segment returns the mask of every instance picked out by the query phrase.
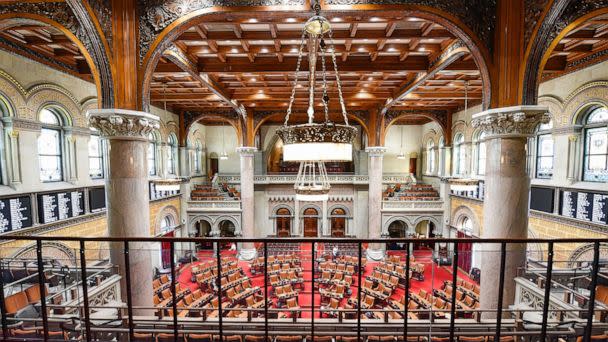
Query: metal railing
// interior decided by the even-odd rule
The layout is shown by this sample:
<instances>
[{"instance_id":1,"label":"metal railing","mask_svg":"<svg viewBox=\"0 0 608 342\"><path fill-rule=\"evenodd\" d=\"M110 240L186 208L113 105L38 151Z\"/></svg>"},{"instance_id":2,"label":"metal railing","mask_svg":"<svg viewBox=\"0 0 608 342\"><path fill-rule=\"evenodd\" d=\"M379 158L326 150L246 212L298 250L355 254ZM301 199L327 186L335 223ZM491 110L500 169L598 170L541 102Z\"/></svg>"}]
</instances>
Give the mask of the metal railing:
<instances>
[{"instance_id":1,"label":"metal railing","mask_svg":"<svg viewBox=\"0 0 608 342\"><path fill-rule=\"evenodd\" d=\"M505 335L543 341L549 338L582 336L585 341L600 330L608 330L605 318L606 306L596 306L596 290L601 269L600 248L608 239L559 239L555 240L539 239L376 239L308 238L271 238L257 239L235 238L172 238L44 237L0 236L0 240L34 241L36 245L36 258L28 267L35 267L40 295L39 307L40 317L35 319L17 318L7 315L5 304L5 292L9 283L0 282L0 306L2 333L5 340L12 340L11 329L17 321L38 325L42 340L50 340L51 325L61 324L67 326L72 322L72 330L78 333L78 339L88 341L99 340L95 334L112 333L133 338L135 333L167 333L180 340L189 333L218 334L221 340L230 335L253 335L269 337L284 335L310 336L312 340L320 336L356 336L358 342L369 336L403 336L403 341L412 336L428 336L449 337L452 341L458 336L491 336L496 342ZM491 309L463 309L457 307L456 286L452 289L449 308L437 310L432 307L412 310L408 304L413 297L410 285L412 267L409 252L402 264L405 270L404 295L406 304L401 311L387 306L381 309L363 308L362 301L365 260L364 251L372 245L376 248L389 242L403 244L404 251L409 251L415 243L442 244L450 246L451 266L451 284L459 284L459 258L465 257L459 249L460 244L475 244L498 247L499 259L499 280L491 283L497 287L496 305ZM143 250L132 247L144 243L168 243L171 257L183 244L202 242L213 243L214 249L210 257L215 257L217 274L214 285L218 303L216 318L207 317L208 308L188 308L194 312L201 311L201 317L180 317L176 287L178 273L175 256L171 258L170 277L171 305L167 308L173 314L168 317L135 314L143 310L158 311L159 307L134 306L132 288L134 271L131 267L131 254ZM268 247L273 244L292 244L299 248L310 244L310 250L299 249L301 254L310 251L311 259L312 304L309 309L297 308L270 308L268 304L269 292L268 259L272 253ZM593 256L589 265L587 305L579 310L579 318L550 319L550 308L555 248L558 244L593 244ZM533 243L547 246L546 268L543 273L536 267L533 274L541 274L545 285L540 322L525 322L525 313L539 310L503 306L506 260L511 246ZM356 249L356 296L356 306L352 308L315 308L315 277L318 248L322 243L347 244ZM231 243L254 245L263 255L263 289L265 305L261 308L240 307L236 309L222 304L225 294L222 288L223 254ZM112 307L118 311L117 318L109 317L105 320L113 325L98 325L99 317L91 318L91 311L109 307L95 305L89 302L90 287L87 260L87 243L108 243L123 252L124 299L126 303ZM43 244L46 240L78 243L78 267L82 297L78 315L49 314L49 310L62 306L50 302L47 293L45 262ZM238 309L247 313L246 317L235 319L223 316ZM319 310L323 314L330 311L338 313L335 318L314 317ZM427 314L428 318L410 318L411 313ZM287 318L273 317L285 312L296 313ZM390 313L398 313L401 318L391 317ZM467 311L472 317L462 317ZM93 269L98 273L99 269L97 264ZM598 310L600 319L594 319ZM305 312L309 317L299 317Z\"/></svg>"}]
</instances>

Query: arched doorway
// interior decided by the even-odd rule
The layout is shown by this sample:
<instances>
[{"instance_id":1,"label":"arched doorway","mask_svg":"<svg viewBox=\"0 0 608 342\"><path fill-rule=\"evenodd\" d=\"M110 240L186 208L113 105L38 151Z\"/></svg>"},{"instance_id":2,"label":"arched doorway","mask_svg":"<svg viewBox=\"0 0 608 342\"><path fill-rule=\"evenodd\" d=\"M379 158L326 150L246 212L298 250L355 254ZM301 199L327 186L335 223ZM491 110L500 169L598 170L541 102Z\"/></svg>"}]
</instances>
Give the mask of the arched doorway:
<instances>
[{"instance_id":1,"label":"arched doorway","mask_svg":"<svg viewBox=\"0 0 608 342\"><path fill-rule=\"evenodd\" d=\"M434 237L434 232L435 226L433 222L429 220L422 220L416 224L415 233L416 237L421 238L429 238ZM422 242L414 244L414 249L425 250L434 250L434 243Z\"/></svg>"},{"instance_id":2,"label":"arched doorway","mask_svg":"<svg viewBox=\"0 0 608 342\"><path fill-rule=\"evenodd\" d=\"M279 208L276 212L276 235L279 237L287 237L291 236L291 227L292 215L290 210L286 208Z\"/></svg>"},{"instance_id":3,"label":"arched doorway","mask_svg":"<svg viewBox=\"0 0 608 342\"><path fill-rule=\"evenodd\" d=\"M235 232L236 228L233 222L229 220L224 220L219 223L220 238L221 237L235 237Z\"/></svg>"},{"instance_id":4,"label":"arched doorway","mask_svg":"<svg viewBox=\"0 0 608 342\"><path fill-rule=\"evenodd\" d=\"M304 237L318 237L318 228L319 214L316 208L306 208L303 213Z\"/></svg>"},{"instance_id":5,"label":"arched doorway","mask_svg":"<svg viewBox=\"0 0 608 342\"><path fill-rule=\"evenodd\" d=\"M200 220L194 223L195 233L194 233L196 237L204 238L211 237L212 233L212 229L211 225L208 221L204 220ZM210 242L197 242L197 250L203 249L208 250L213 249L213 244Z\"/></svg>"},{"instance_id":6,"label":"arched doorway","mask_svg":"<svg viewBox=\"0 0 608 342\"><path fill-rule=\"evenodd\" d=\"M388 227L388 233L390 238L405 238L407 234L407 225L404 221L398 220L391 222Z\"/></svg>"},{"instance_id":7,"label":"arched doorway","mask_svg":"<svg viewBox=\"0 0 608 342\"><path fill-rule=\"evenodd\" d=\"M219 172L219 160L218 156L215 152L211 152L209 156L209 176L212 177Z\"/></svg>"},{"instance_id":8,"label":"arched doorway","mask_svg":"<svg viewBox=\"0 0 608 342\"><path fill-rule=\"evenodd\" d=\"M347 220L346 211L342 208L336 208L331 211L330 215L331 233L331 237L344 237L346 234L346 225Z\"/></svg>"}]
</instances>

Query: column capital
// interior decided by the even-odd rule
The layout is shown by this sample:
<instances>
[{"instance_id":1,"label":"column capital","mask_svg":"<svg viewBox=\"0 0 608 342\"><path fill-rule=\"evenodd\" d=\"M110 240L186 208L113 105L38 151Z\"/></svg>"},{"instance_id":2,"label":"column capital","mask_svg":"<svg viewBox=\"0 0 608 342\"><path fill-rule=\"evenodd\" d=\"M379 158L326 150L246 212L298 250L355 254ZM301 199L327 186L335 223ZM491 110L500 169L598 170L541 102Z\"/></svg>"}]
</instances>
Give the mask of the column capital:
<instances>
[{"instance_id":1,"label":"column capital","mask_svg":"<svg viewBox=\"0 0 608 342\"><path fill-rule=\"evenodd\" d=\"M240 156L249 156L253 157L255 152L257 152L257 148L256 147L246 146L241 146L243 147L238 147L236 148L236 152L240 154Z\"/></svg>"},{"instance_id":2,"label":"column capital","mask_svg":"<svg viewBox=\"0 0 608 342\"><path fill-rule=\"evenodd\" d=\"M94 109L87 112L87 117L90 125L98 130L103 137L110 139L137 140L147 140L150 133L154 130L160 128L158 116L149 113L131 110L117 109Z\"/></svg>"},{"instance_id":3,"label":"column capital","mask_svg":"<svg viewBox=\"0 0 608 342\"><path fill-rule=\"evenodd\" d=\"M378 157L382 157L383 155L386 151L387 150L386 147L380 146L374 146L370 147L367 147L365 150L371 158L373 156Z\"/></svg>"},{"instance_id":4,"label":"column capital","mask_svg":"<svg viewBox=\"0 0 608 342\"><path fill-rule=\"evenodd\" d=\"M487 134L487 138L522 137L522 138L532 136L538 124L543 123L549 123L550 117L548 108L543 106L514 106L512 107L505 107L492 109L473 115L471 123L473 128L479 128Z\"/></svg>"}]
</instances>

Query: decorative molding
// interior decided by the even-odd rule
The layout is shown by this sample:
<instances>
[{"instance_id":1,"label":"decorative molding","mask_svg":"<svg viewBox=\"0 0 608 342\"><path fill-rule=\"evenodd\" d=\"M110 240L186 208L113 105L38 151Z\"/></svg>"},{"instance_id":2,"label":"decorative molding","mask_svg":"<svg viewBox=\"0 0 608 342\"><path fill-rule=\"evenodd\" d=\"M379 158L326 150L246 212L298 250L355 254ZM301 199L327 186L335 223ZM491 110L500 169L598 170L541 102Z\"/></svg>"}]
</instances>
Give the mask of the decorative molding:
<instances>
[{"instance_id":1,"label":"decorative molding","mask_svg":"<svg viewBox=\"0 0 608 342\"><path fill-rule=\"evenodd\" d=\"M367 152L369 157L383 157L384 154L387 150L387 148L382 146L373 146L371 147L367 147L365 150L365 152Z\"/></svg>"},{"instance_id":2,"label":"decorative molding","mask_svg":"<svg viewBox=\"0 0 608 342\"><path fill-rule=\"evenodd\" d=\"M530 210L529 213L530 217L557 223L574 227L580 229L582 229L598 233L604 234L608 236L608 228L606 225L575 219L577 218L571 218L555 214L547 213L542 212L534 210Z\"/></svg>"},{"instance_id":3,"label":"decorative molding","mask_svg":"<svg viewBox=\"0 0 608 342\"><path fill-rule=\"evenodd\" d=\"M547 123L551 120L548 112L548 108L540 106L516 106L511 107L492 109L473 115L471 122L472 127L482 129L486 134L488 139L495 137L510 137L519 136L524 137L534 135L536 127L540 123Z\"/></svg>"},{"instance_id":4,"label":"decorative molding","mask_svg":"<svg viewBox=\"0 0 608 342\"><path fill-rule=\"evenodd\" d=\"M449 113L444 110L389 110L385 115L385 125L387 126L393 121L402 117L413 116L422 116L430 119L437 122L440 126L444 134L448 131L448 119Z\"/></svg>"},{"instance_id":5,"label":"decorative molding","mask_svg":"<svg viewBox=\"0 0 608 342\"><path fill-rule=\"evenodd\" d=\"M76 256L71 248L64 244L64 243L52 241L42 241L42 252L43 258L45 258L59 261L63 265L76 266ZM18 259L35 260L37 256L37 247L35 242L21 248L12 254L8 259Z\"/></svg>"},{"instance_id":6,"label":"decorative molding","mask_svg":"<svg viewBox=\"0 0 608 342\"><path fill-rule=\"evenodd\" d=\"M111 21L112 11L112 6L111 1L107 0L87 0L98 21L107 42L111 49L113 37L112 32L112 25Z\"/></svg>"},{"instance_id":7,"label":"decorative molding","mask_svg":"<svg viewBox=\"0 0 608 342\"><path fill-rule=\"evenodd\" d=\"M51 223L45 224L36 225L31 227L13 231L4 234L2 235L23 236L25 237L30 236L41 235L43 234L77 225L99 219L106 216L106 211L104 211L95 213L91 213L73 218L68 219ZM0 242L0 246L3 244L14 240L3 240Z\"/></svg>"},{"instance_id":8,"label":"decorative molding","mask_svg":"<svg viewBox=\"0 0 608 342\"><path fill-rule=\"evenodd\" d=\"M293 185L295 183L297 175L293 174L294 175L254 175L254 184L289 184ZM369 180L369 175L343 175L329 174L328 178L331 184L352 184L356 185L363 184L368 184ZM382 180L383 184L388 184L401 183L402 185L415 183L415 180L411 174L384 174ZM237 174L218 174L218 181L221 183L236 184L240 184L242 178Z\"/></svg>"},{"instance_id":9,"label":"decorative molding","mask_svg":"<svg viewBox=\"0 0 608 342\"><path fill-rule=\"evenodd\" d=\"M242 157L253 157L254 155L258 150L256 147L244 146L242 147L240 147L236 148L236 152Z\"/></svg>"},{"instance_id":10,"label":"decorative molding","mask_svg":"<svg viewBox=\"0 0 608 342\"><path fill-rule=\"evenodd\" d=\"M27 131L40 132L42 126L40 122L23 119L18 118L14 117L5 117L1 119L4 124L8 127L14 130L23 131Z\"/></svg>"},{"instance_id":11,"label":"decorative molding","mask_svg":"<svg viewBox=\"0 0 608 342\"><path fill-rule=\"evenodd\" d=\"M527 46L529 42L534 30L538 23L546 7L550 0L525 0L525 17L524 40L524 46Z\"/></svg>"},{"instance_id":12,"label":"decorative molding","mask_svg":"<svg viewBox=\"0 0 608 342\"><path fill-rule=\"evenodd\" d=\"M262 6L272 6L279 5L286 6L305 5L307 1L301 0L233 0L229 1L219 0L190 0L186 1L180 0L138 0L137 3L139 16L139 45L140 61L141 63L148 52L152 44L163 30L179 18L187 15L195 11L216 7L239 7ZM166 50L161 47L161 51Z\"/></svg>"},{"instance_id":13,"label":"decorative molding","mask_svg":"<svg viewBox=\"0 0 608 342\"><path fill-rule=\"evenodd\" d=\"M91 110L86 113L91 126L99 130L102 136L111 139L119 138L124 139L148 140L148 135L155 130L160 129L159 121L159 117L148 113L135 111L116 109L103 109L99 110Z\"/></svg>"},{"instance_id":14,"label":"decorative molding","mask_svg":"<svg viewBox=\"0 0 608 342\"><path fill-rule=\"evenodd\" d=\"M208 117L222 117L230 121L238 120L239 118L238 114L233 110L213 110L215 111L203 112L198 112L186 111L182 113L183 118L184 122L184 127L188 128L194 123L203 118Z\"/></svg>"},{"instance_id":15,"label":"decorative molding","mask_svg":"<svg viewBox=\"0 0 608 342\"><path fill-rule=\"evenodd\" d=\"M438 211L443 212L443 206L444 202L440 200L432 201L415 201L417 200L407 201L392 201L382 201L382 211L388 210L392 212L397 211L405 211L403 212L412 211L427 210Z\"/></svg>"},{"instance_id":16,"label":"decorative molding","mask_svg":"<svg viewBox=\"0 0 608 342\"><path fill-rule=\"evenodd\" d=\"M577 248L571 255L568 261L568 268L577 268L581 266L579 262L585 262L591 264L593 260L594 247L594 243L589 243ZM600 260L606 260L608 257L608 244L604 243L600 243Z\"/></svg>"}]
</instances>

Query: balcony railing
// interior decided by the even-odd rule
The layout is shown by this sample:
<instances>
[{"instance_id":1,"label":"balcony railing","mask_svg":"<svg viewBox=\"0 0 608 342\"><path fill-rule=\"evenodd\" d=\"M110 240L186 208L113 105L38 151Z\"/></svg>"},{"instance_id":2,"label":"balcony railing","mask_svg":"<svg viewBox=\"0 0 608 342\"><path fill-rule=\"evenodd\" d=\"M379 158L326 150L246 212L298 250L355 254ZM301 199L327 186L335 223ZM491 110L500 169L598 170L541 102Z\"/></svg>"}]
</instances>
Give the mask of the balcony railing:
<instances>
[{"instance_id":1,"label":"balcony railing","mask_svg":"<svg viewBox=\"0 0 608 342\"><path fill-rule=\"evenodd\" d=\"M443 201L439 200L427 201L418 201L414 200L400 201L386 201L386 200L382 202L382 209L388 211L418 211L422 210L431 211L442 211L443 205Z\"/></svg>"},{"instance_id":2,"label":"balcony railing","mask_svg":"<svg viewBox=\"0 0 608 342\"><path fill-rule=\"evenodd\" d=\"M188 203L188 211L208 211L229 210L227 211L241 210L241 201L234 200L202 201L197 201L190 200Z\"/></svg>"},{"instance_id":3,"label":"balcony railing","mask_svg":"<svg viewBox=\"0 0 608 342\"><path fill-rule=\"evenodd\" d=\"M278 174L274 175L254 175L254 184L294 184L296 180L297 175L293 174ZM341 175L337 174L329 174L328 176L330 184L354 184L356 185L369 183L369 175L359 175L345 174ZM416 180L409 174L384 174L382 182L385 184L394 184L398 183L403 184L408 184L415 183ZM240 184L240 174L220 174L217 179L219 183Z\"/></svg>"},{"instance_id":4,"label":"balcony railing","mask_svg":"<svg viewBox=\"0 0 608 342\"><path fill-rule=\"evenodd\" d=\"M355 341L376 341L375 337L384 336L393 341L408 341L408 337L448 337L453 341L459 336L484 336L499 341L500 337L511 336L545 340L559 338L570 339L582 336L585 340L608 329L605 305L595 301L599 277L605 278L605 270L601 270L600 249L608 240L568 239L553 240L479 239L400 239L282 238L251 239L229 238L104 238L0 236L0 241L9 240L35 245L33 252L18 259L3 256L0 261L3 279L0 285L0 303L3 339L24 341L23 334L31 333L32 340L133 340L136 335L151 340L195 340L201 334L219 335L221 341L230 337L263 336L281 341L284 336L323 340L324 336L353 337ZM470 278L456 269L471 257L471 244L497 258L497 278L481 285L494 287L497 292L496 302L484 304L485 309L465 303L468 296L483 301L474 277ZM163 302L150 306L132 304L143 282L136 267L150 267L150 263L140 264L142 255L156 256L159 252L150 246L159 243L166 247L170 265L167 274L154 283L164 298ZM527 243L544 246L547 256L541 267L521 268L516 279L505 279L506 261L513 249ZM591 257L573 271L578 275L563 285L551 277L564 273L563 260L554 256L573 244L591 244ZM435 261L408 251L420 244L437 247L437 252L446 254L451 265L437 265ZM15 297L24 291L40 316L19 316L15 311ZM505 287L524 288L535 295L512 305L503 305ZM387 252L386 260L380 263L366 262L366 248L381 248L400 244L402 249ZM250 262L240 261L233 257L235 243L242 249L256 248L259 256ZM72 245L73 254L67 253L64 259L56 255L47 255L47 243ZM338 307L331 305L332 291L348 280L352 281ZM279 289L301 283L300 304L290 299ZM422 289L425 277L431 277L431 291L427 297L412 290L412 284ZM110 254L119 259L112 264L90 257ZM185 306L187 296L195 293L199 305ZM208 245L210 249L191 254L194 244ZM251 292L254 302L235 293L234 289ZM321 306L316 305L317 296L331 301ZM392 287L393 292L388 298L385 289ZM140 261L139 266L131 264L134 257ZM11 250L3 250L1 255L12 255Z\"/></svg>"}]
</instances>

